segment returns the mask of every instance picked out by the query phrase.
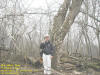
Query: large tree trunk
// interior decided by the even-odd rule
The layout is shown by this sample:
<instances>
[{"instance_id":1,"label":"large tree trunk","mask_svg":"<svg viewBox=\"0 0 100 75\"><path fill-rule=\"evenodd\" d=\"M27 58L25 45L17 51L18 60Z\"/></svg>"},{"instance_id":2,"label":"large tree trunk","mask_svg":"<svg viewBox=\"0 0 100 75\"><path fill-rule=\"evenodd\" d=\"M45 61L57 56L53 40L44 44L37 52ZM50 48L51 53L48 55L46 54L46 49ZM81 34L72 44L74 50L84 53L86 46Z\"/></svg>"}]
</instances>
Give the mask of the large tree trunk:
<instances>
[{"instance_id":1,"label":"large tree trunk","mask_svg":"<svg viewBox=\"0 0 100 75\"><path fill-rule=\"evenodd\" d=\"M59 29L63 23L65 19L66 14L68 10L68 8L70 4L71 0L64 0L63 4L61 5L56 16L54 18L53 28L51 32L51 38L53 42L54 40L54 36L52 35L56 34L56 33Z\"/></svg>"},{"instance_id":2,"label":"large tree trunk","mask_svg":"<svg viewBox=\"0 0 100 75\"><path fill-rule=\"evenodd\" d=\"M82 0L72 0L71 6L70 3L70 0L64 0L64 2L62 6L60 8L57 14L57 16L55 16L54 21L53 28L51 34L52 41L56 48L55 49L55 53L53 63L53 67L57 67L55 66L59 63L61 52L61 46L65 37L69 30L74 21L75 18L78 14L79 13L82 2ZM68 12L68 14L66 18L65 17ZM69 7L69 12L67 11L68 9ZM68 6L70 5L70 7Z\"/></svg>"}]
</instances>

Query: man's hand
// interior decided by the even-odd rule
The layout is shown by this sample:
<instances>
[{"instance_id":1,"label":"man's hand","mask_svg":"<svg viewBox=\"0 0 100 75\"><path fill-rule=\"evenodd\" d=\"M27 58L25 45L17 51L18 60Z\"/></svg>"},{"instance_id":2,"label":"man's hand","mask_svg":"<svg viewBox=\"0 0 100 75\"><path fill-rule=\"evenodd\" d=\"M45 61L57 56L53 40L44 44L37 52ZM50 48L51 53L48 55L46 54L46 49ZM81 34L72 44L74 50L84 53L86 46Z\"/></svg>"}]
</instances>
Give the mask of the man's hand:
<instances>
[{"instance_id":1,"label":"man's hand","mask_svg":"<svg viewBox=\"0 0 100 75\"><path fill-rule=\"evenodd\" d=\"M51 56L51 58L52 60L53 56Z\"/></svg>"},{"instance_id":2,"label":"man's hand","mask_svg":"<svg viewBox=\"0 0 100 75\"><path fill-rule=\"evenodd\" d=\"M42 43L45 43L45 40L43 40Z\"/></svg>"}]
</instances>

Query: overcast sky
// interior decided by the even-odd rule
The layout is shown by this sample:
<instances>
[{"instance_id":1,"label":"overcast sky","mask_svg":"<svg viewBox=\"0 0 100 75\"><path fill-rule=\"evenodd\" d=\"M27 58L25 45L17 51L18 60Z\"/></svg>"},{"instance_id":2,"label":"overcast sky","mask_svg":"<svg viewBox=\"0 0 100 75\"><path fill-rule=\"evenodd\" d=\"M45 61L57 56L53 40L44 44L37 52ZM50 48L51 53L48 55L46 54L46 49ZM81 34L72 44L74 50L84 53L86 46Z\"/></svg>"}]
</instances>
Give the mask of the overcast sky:
<instances>
[{"instance_id":1,"label":"overcast sky","mask_svg":"<svg viewBox=\"0 0 100 75\"><path fill-rule=\"evenodd\" d=\"M47 6L51 6L49 7L51 8L55 7L56 9L57 5L62 4L60 3L64 1L62 0L22 0L21 4L22 3L24 5L25 9L31 9L31 10L35 8L37 9L41 8L39 9L47 9Z\"/></svg>"}]
</instances>

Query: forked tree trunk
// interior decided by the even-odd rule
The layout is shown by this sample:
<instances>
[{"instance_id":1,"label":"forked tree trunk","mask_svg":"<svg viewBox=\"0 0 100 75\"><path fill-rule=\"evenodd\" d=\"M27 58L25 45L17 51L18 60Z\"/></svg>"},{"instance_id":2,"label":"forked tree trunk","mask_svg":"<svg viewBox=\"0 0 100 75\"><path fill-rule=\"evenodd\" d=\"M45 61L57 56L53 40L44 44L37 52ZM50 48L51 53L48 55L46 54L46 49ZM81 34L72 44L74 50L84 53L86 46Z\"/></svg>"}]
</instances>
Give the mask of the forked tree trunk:
<instances>
[{"instance_id":1,"label":"forked tree trunk","mask_svg":"<svg viewBox=\"0 0 100 75\"><path fill-rule=\"evenodd\" d=\"M56 67L59 62L61 54L61 46L65 37L69 30L74 21L75 18L78 14L79 13L82 2L82 0L72 0L72 4L71 2L70 4L71 0L64 0L64 1L60 8L59 9L58 14L57 12L57 16L54 17L54 21L53 28L51 32L51 37L52 41L55 46L55 53L52 65L53 65L54 69ZM69 11L68 13L68 9L69 7ZM65 14L69 13L68 14L68 15Z\"/></svg>"}]
</instances>

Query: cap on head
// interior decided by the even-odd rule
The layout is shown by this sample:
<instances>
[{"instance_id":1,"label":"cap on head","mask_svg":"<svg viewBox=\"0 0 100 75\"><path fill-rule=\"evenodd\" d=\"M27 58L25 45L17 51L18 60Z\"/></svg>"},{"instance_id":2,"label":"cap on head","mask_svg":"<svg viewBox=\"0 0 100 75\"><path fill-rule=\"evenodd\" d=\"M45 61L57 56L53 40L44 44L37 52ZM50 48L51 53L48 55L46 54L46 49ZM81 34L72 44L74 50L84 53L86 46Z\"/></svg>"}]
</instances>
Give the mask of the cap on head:
<instances>
[{"instance_id":1,"label":"cap on head","mask_svg":"<svg viewBox=\"0 0 100 75\"><path fill-rule=\"evenodd\" d=\"M49 37L49 34L46 34L44 37L44 38Z\"/></svg>"}]
</instances>

